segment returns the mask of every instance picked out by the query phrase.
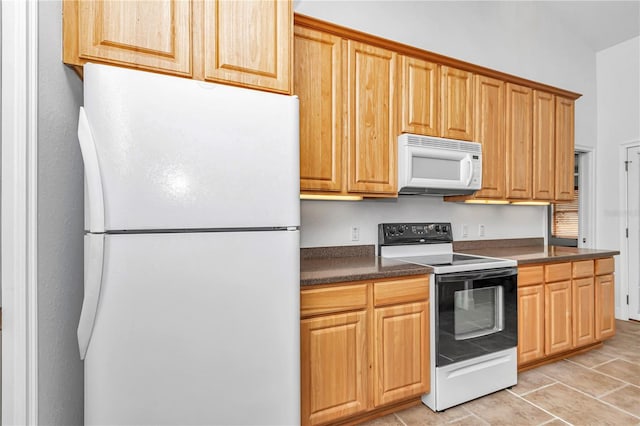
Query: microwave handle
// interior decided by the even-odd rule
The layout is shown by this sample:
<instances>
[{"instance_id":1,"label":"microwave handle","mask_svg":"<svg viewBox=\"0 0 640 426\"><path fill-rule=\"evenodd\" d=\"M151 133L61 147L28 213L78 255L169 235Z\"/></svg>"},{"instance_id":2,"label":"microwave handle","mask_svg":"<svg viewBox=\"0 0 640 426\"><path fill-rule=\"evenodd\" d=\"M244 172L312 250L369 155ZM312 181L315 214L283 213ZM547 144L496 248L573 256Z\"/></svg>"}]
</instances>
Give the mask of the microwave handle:
<instances>
[{"instance_id":1,"label":"microwave handle","mask_svg":"<svg viewBox=\"0 0 640 426\"><path fill-rule=\"evenodd\" d=\"M465 185L468 187L471 183L473 176L473 163L469 156L466 156L463 161L467 166L467 170L468 174L466 178L465 179Z\"/></svg>"}]
</instances>

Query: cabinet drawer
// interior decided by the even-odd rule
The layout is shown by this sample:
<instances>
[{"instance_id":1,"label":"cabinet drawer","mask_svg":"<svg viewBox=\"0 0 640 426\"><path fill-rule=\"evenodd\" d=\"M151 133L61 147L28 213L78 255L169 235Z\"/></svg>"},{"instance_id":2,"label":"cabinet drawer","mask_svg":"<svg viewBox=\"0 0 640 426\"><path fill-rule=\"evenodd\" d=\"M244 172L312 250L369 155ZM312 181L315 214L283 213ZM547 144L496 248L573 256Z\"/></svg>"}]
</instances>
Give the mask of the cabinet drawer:
<instances>
[{"instance_id":1,"label":"cabinet drawer","mask_svg":"<svg viewBox=\"0 0 640 426\"><path fill-rule=\"evenodd\" d=\"M545 265L545 282L553 282L558 281L567 280L571 278L571 262L561 263L555 264Z\"/></svg>"},{"instance_id":2,"label":"cabinet drawer","mask_svg":"<svg viewBox=\"0 0 640 426\"><path fill-rule=\"evenodd\" d=\"M542 283L544 274L543 273L543 267L541 264L540 266L522 267L518 269L518 287L522 287Z\"/></svg>"},{"instance_id":3,"label":"cabinet drawer","mask_svg":"<svg viewBox=\"0 0 640 426\"><path fill-rule=\"evenodd\" d=\"M589 277L594 275L594 260L587 260L585 261L577 261L572 263L572 274L573 278Z\"/></svg>"},{"instance_id":4,"label":"cabinet drawer","mask_svg":"<svg viewBox=\"0 0 640 426\"><path fill-rule=\"evenodd\" d=\"M610 258L598 259L595 260L595 275L602 275L614 273L614 268L615 266L613 257L608 257Z\"/></svg>"},{"instance_id":5,"label":"cabinet drawer","mask_svg":"<svg viewBox=\"0 0 640 426\"><path fill-rule=\"evenodd\" d=\"M367 283L361 284L340 286L317 289L302 290L300 300L300 309L302 317L320 314L332 313L360 309L366 309L367 305Z\"/></svg>"},{"instance_id":6,"label":"cabinet drawer","mask_svg":"<svg viewBox=\"0 0 640 426\"><path fill-rule=\"evenodd\" d=\"M427 275L414 278L397 280L374 283L374 300L375 306L403 303L417 301L426 301L429 297L429 280Z\"/></svg>"}]
</instances>

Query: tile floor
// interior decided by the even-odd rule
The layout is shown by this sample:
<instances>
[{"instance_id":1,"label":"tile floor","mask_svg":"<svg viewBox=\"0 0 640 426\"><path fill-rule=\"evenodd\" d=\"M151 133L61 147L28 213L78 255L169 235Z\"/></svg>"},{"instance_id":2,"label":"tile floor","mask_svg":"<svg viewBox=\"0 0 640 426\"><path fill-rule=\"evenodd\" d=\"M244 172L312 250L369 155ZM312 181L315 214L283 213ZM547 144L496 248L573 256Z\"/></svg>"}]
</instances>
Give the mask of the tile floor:
<instances>
[{"instance_id":1,"label":"tile floor","mask_svg":"<svg viewBox=\"0 0 640 426\"><path fill-rule=\"evenodd\" d=\"M614 425L640 425L640 322L617 321L617 335L606 341L602 348L578 355L519 374L517 385L511 389L498 392L449 409L440 413L434 413L424 405L416 406L363 424L367 426L402 426L450 424L455 425Z\"/></svg>"}]
</instances>

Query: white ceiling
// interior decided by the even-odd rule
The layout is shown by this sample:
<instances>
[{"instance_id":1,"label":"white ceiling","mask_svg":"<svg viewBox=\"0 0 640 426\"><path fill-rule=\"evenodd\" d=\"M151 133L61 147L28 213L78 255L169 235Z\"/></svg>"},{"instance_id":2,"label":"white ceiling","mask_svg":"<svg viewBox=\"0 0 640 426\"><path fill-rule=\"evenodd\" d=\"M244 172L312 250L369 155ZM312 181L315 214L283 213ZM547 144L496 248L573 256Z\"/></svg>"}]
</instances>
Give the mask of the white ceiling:
<instances>
[{"instance_id":1,"label":"white ceiling","mask_svg":"<svg viewBox=\"0 0 640 426\"><path fill-rule=\"evenodd\" d=\"M576 35L595 51L599 51L640 35L640 0L628 0L626 1L545 1L537 2L538 7L549 8L549 14L556 17L574 31Z\"/></svg>"}]
</instances>

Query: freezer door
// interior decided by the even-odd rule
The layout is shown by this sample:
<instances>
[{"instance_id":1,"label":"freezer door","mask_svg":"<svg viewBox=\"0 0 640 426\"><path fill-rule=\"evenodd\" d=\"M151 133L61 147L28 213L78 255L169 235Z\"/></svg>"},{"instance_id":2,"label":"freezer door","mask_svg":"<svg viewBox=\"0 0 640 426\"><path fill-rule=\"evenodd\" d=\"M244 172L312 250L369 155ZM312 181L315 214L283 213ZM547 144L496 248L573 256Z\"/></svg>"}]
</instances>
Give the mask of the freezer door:
<instances>
[{"instance_id":1,"label":"freezer door","mask_svg":"<svg viewBox=\"0 0 640 426\"><path fill-rule=\"evenodd\" d=\"M299 425L299 231L272 231L266 232L118 235L105 236L105 260L100 298L93 332L85 360L85 424L136 425L202 424L213 425Z\"/></svg>"},{"instance_id":2,"label":"freezer door","mask_svg":"<svg viewBox=\"0 0 640 426\"><path fill-rule=\"evenodd\" d=\"M110 66L87 64L84 68L84 111L88 125L79 136L92 140L98 162L85 162L87 180L100 183L103 199L103 207L90 196L91 208L104 208L104 230L190 229L289 226L299 226L299 178L298 99L293 97ZM87 185L89 191L95 190L95 185ZM88 179L99 172L99 179ZM88 228L93 233L101 230Z\"/></svg>"}]
</instances>

